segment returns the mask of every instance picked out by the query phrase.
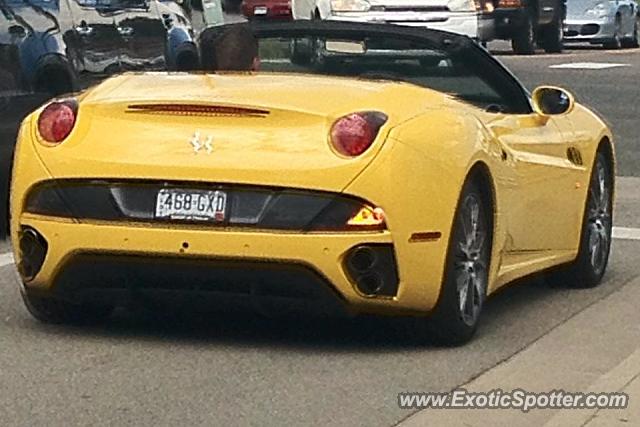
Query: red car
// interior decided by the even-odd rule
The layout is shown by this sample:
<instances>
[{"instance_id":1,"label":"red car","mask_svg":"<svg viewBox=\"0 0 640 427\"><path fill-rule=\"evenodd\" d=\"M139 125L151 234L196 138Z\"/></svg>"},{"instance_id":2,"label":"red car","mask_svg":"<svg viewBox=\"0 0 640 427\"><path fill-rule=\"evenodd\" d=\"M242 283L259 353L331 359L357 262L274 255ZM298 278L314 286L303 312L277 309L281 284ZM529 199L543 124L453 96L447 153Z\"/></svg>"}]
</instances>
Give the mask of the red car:
<instances>
[{"instance_id":1,"label":"red car","mask_svg":"<svg viewBox=\"0 0 640 427\"><path fill-rule=\"evenodd\" d=\"M242 3L242 13L250 20L256 19L279 20L292 20L291 4L291 0L244 0Z\"/></svg>"}]
</instances>

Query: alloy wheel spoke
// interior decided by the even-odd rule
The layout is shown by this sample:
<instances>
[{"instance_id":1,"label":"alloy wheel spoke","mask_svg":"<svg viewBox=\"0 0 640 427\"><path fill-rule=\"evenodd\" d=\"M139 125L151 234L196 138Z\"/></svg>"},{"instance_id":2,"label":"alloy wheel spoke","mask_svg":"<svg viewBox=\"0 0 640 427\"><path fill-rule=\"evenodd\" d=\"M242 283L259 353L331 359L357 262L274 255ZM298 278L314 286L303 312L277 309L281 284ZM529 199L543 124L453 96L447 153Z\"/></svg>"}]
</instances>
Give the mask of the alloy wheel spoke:
<instances>
[{"instance_id":1,"label":"alloy wheel spoke","mask_svg":"<svg viewBox=\"0 0 640 427\"><path fill-rule=\"evenodd\" d=\"M460 313L464 313L467 299L467 295L469 287L468 285L469 279L468 273L467 275L465 271L465 275L463 280L459 280L457 284L458 288L459 304Z\"/></svg>"},{"instance_id":2,"label":"alloy wheel spoke","mask_svg":"<svg viewBox=\"0 0 640 427\"><path fill-rule=\"evenodd\" d=\"M472 273L469 279L467 289L465 293L466 295L464 313L472 319L474 315L474 303L475 283L477 279Z\"/></svg>"},{"instance_id":3,"label":"alloy wheel spoke","mask_svg":"<svg viewBox=\"0 0 640 427\"><path fill-rule=\"evenodd\" d=\"M610 190L607 181L607 173L605 168L601 162L597 162L595 172L590 187L589 193L588 212L589 225L588 232L589 233L588 240L589 260L594 270L600 272L604 267L610 243L611 217L610 210Z\"/></svg>"}]
</instances>

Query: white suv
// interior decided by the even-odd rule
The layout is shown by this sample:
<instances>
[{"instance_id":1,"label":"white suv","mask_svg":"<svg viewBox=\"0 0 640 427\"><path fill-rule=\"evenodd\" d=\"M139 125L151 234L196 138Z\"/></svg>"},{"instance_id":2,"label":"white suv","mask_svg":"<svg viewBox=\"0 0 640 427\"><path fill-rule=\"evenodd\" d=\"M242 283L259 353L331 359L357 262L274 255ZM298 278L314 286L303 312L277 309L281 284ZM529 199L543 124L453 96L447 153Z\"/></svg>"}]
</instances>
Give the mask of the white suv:
<instances>
[{"instance_id":1,"label":"white suv","mask_svg":"<svg viewBox=\"0 0 640 427\"><path fill-rule=\"evenodd\" d=\"M293 19L310 19L339 20L380 23L388 23L411 26L420 26L463 34L482 42L491 40L493 36L493 20L489 17L493 9L492 1L476 0L292 0Z\"/></svg>"}]
</instances>

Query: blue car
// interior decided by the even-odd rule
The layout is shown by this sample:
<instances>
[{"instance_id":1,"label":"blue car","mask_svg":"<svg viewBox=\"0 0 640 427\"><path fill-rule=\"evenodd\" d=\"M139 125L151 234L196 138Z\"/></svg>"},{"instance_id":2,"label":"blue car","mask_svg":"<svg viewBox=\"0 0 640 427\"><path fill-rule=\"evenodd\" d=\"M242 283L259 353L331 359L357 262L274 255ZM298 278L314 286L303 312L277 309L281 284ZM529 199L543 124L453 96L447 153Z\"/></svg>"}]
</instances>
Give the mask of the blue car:
<instances>
[{"instance_id":1,"label":"blue car","mask_svg":"<svg viewBox=\"0 0 640 427\"><path fill-rule=\"evenodd\" d=\"M128 70L194 69L197 64L198 57L190 21L180 9L155 0L0 0L0 239L6 231L6 219L7 193L12 153L18 125L26 114L51 97L81 89L109 75Z\"/></svg>"}]
</instances>

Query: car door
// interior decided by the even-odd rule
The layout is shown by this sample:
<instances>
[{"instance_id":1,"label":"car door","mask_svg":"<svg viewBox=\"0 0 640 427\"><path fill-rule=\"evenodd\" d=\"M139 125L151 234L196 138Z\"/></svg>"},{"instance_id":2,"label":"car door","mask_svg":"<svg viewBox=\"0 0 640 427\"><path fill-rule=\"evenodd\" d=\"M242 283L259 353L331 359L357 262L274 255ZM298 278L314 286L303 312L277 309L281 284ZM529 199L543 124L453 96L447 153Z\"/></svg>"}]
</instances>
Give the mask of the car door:
<instances>
[{"instance_id":1,"label":"car door","mask_svg":"<svg viewBox=\"0 0 640 427\"><path fill-rule=\"evenodd\" d=\"M124 47L124 41L117 30L114 15L114 11L111 7L110 0L63 0L68 2L73 21L75 37L79 51L78 66L79 70L94 75L108 75L122 71L121 58Z\"/></svg>"},{"instance_id":2,"label":"car door","mask_svg":"<svg viewBox=\"0 0 640 427\"><path fill-rule=\"evenodd\" d=\"M157 2L153 0L119 0L119 10L115 15L116 28L124 43L124 49L121 58L122 68L129 70L158 70L166 68L164 52L165 51L166 29L163 18L160 13ZM167 13L166 19L172 19Z\"/></svg>"},{"instance_id":3,"label":"car door","mask_svg":"<svg viewBox=\"0 0 640 427\"><path fill-rule=\"evenodd\" d=\"M574 241L571 231L575 229L575 210L579 203L580 193L576 185L582 173L582 168L568 160L568 148L574 134L568 117L544 117L534 113L522 115L499 115L487 121L487 126L503 147L503 161L507 166L507 176L503 177L505 214L508 232L508 249L514 252L519 252L569 249Z\"/></svg>"},{"instance_id":4,"label":"car door","mask_svg":"<svg viewBox=\"0 0 640 427\"><path fill-rule=\"evenodd\" d=\"M453 72L448 87L439 88L442 92L452 93L478 107L476 114L488 131L495 147L490 147L498 172L494 178L499 203L498 212L507 231L504 251L515 253L569 248L566 228L575 229L575 216L571 213L577 209L573 202L580 192L575 191L575 179L574 165L567 160L567 145L574 135L574 129L568 126L572 120L565 115L542 116L534 111L530 96L516 78L494 58L476 44L469 43L462 47L456 47L450 61ZM448 61L441 61L438 67L442 67Z\"/></svg>"}]
</instances>

